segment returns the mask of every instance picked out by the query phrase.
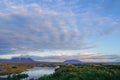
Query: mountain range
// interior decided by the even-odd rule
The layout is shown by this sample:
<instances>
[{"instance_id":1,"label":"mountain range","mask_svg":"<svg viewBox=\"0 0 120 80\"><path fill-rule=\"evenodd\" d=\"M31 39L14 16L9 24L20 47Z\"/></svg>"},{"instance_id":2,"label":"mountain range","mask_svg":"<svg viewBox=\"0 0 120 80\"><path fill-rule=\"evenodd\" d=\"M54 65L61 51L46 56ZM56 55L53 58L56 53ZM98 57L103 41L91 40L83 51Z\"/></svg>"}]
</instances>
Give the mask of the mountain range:
<instances>
[{"instance_id":1,"label":"mountain range","mask_svg":"<svg viewBox=\"0 0 120 80\"><path fill-rule=\"evenodd\" d=\"M31 58L19 57L15 57L11 59L0 59L0 63L35 63L48 64L52 64L56 63L63 64L102 64L100 63L107 64L120 64L120 62L82 62L79 60L74 59L66 60L63 62L51 62L47 61L49 62L40 61L36 61Z\"/></svg>"},{"instance_id":2,"label":"mountain range","mask_svg":"<svg viewBox=\"0 0 120 80\"><path fill-rule=\"evenodd\" d=\"M30 58L25 58L15 57L16 58L8 59L0 59L0 63L34 63L37 62L32 59Z\"/></svg>"}]
</instances>

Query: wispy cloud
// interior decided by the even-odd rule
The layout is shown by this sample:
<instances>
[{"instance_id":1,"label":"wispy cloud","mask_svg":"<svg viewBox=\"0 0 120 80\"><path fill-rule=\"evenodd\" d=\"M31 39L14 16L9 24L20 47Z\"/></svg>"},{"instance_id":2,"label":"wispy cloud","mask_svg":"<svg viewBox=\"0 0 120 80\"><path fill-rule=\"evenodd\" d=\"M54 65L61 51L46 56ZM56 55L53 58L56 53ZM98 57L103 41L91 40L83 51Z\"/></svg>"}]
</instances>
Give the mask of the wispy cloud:
<instances>
[{"instance_id":1,"label":"wispy cloud","mask_svg":"<svg viewBox=\"0 0 120 80\"><path fill-rule=\"evenodd\" d=\"M120 23L114 17L110 16L104 16L90 9L82 8L81 5L77 5L78 0L72 0L69 2L64 1L66 0L43 0L36 2L38 1L30 0L32 1L24 0L19 1L13 0L1 0L0 3L0 7L2 7L0 11L0 48L1 48L0 52L2 53L6 51L8 52L13 51L20 51L24 50L31 51L29 50L48 49L63 49L61 50L68 49L84 49L93 48L95 44L88 44L92 41L93 41L102 36L108 35L115 32L119 31L120 27L119 29Z\"/></svg>"}]
</instances>

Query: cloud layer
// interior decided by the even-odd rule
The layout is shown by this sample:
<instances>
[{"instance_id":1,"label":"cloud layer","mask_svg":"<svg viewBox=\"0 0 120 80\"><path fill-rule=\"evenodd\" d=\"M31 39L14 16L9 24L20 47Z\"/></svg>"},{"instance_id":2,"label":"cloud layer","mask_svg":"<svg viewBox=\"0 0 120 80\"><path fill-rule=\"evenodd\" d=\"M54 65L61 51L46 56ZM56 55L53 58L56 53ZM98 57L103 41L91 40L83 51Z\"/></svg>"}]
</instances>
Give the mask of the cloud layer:
<instances>
[{"instance_id":1,"label":"cloud layer","mask_svg":"<svg viewBox=\"0 0 120 80\"><path fill-rule=\"evenodd\" d=\"M77 0L72 0L68 2L66 1L68 0L42 0L38 1L32 0L0 0L0 54L9 53L19 51L33 51L41 49L62 49L60 50L69 49L84 49L93 48L95 43L91 43L103 36L109 35L116 32L119 32L120 28L120 24L118 19L117 19L112 16L105 16L98 13L93 10L93 8L83 7L81 4L77 4L81 1ZM98 10L100 9L96 9L96 11Z\"/></svg>"}]
</instances>

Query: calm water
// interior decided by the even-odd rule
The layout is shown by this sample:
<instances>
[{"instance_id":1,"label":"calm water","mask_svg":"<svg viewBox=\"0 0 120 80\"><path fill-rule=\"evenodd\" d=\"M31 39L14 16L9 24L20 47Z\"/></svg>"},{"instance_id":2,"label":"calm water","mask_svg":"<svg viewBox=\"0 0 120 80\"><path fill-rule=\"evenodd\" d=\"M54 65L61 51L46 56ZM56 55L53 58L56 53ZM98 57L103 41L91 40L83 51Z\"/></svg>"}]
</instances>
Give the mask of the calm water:
<instances>
[{"instance_id":1,"label":"calm water","mask_svg":"<svg viewBox=\"0 0 120 80\"><path fill-rule=\"evenodd\" d=\"M22 80L28 80L32 78L37 79L42 76L47 75L53 74L55 70L55 67L35 67L31 69L30 69L27 71L20 73L23 74L28 74L30 76L27 78Z\"/></svg>"},{"instance_id":2,"label":"calm water","mask_svg":"<svg viewBox=\"0 0 120 80\"><path fill-rule=\"evenodd\" d=\"M24 79L21 80L28 80L32 78L37 79L41 77L41 76L53 74L55 71L55 67L33 67L35 68L28 69L28 70L21 73L22 74L28 74L29 77ZM0 76L1 77L3 77L4 78L8 76L6 75L2 76Z\"/></svg>"}]
</instances>

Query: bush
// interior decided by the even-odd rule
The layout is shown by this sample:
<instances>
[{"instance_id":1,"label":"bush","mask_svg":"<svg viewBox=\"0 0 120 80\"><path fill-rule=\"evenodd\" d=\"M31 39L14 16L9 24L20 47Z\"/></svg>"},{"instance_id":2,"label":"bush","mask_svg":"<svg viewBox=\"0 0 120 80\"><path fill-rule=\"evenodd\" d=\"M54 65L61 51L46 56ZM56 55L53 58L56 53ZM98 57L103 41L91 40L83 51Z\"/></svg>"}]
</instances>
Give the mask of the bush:
<instances>
[{"instance_id":1,"label":"bush","mask_svg":"<svg viewBox=\"0 0 120 80\"><path fill-rule=\"evenodd\" d=\"M41 80L120 80L120 75L119 77L120 73L120 65L81 65L83 66L73 67L64 67L57 69L55 73L51 75L41 77L41 78L38 79Z\"/></svg>"}]
</instances>

